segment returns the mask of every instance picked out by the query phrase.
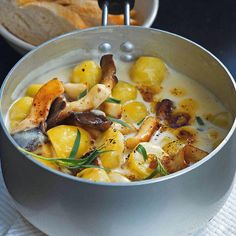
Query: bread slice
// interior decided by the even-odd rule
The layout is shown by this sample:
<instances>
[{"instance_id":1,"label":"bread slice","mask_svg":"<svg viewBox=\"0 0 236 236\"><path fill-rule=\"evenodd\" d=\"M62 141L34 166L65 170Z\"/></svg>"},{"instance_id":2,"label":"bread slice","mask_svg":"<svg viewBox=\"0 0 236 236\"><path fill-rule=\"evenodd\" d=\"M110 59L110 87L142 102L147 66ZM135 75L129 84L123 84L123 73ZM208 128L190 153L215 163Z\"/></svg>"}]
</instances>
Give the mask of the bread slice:
<instances>
[{"instance_id":1,"label":"bread slice","mask_svg":"<svg viewBox=\"0 0 236 236\"><path fill-rule=\"evenodd\" d=\"M52 13L56 16L64 19L67 21L76 28L79 29L87 28L86 27L86 25L79 15L72 11L70 9L55 2L46 2L34 1L36 2L31 2L25 5L24 4L24 8L30 7L31 6L35 6L49 10Z\"/></svg>"},{"instance_id":2,"label":"bread slice","mask_svg":"<svg viewBox=\"0 0 236 236\"><path fill-rule=\"evenodd\" d=\"M18 37L27 42L34 45L38 45L54 37L74 30L80 28L84 28L85 24L79 16L68 8L52 2L36 2L28 3L24 6L20 7L13 2L1 0L0 3L0 23L11 32Z\"/></svg>"}]
</instances>

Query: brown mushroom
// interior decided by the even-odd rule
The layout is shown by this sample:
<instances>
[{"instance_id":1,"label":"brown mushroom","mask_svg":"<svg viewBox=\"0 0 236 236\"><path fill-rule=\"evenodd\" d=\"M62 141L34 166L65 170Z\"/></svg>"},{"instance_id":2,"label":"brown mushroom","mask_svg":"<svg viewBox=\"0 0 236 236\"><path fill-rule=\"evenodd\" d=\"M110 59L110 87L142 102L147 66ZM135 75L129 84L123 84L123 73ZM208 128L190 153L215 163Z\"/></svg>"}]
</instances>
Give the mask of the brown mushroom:
<instances>
[{"instance_id":1,"label":"brown mushroom","mask_svg":"<svg viewBox=\"0 0 236 236\"><path fill-rule=\"evenodd\" d=\"M65 124L83 127L84 128L90 128L95 129L100 131L104 131L108 129L111 126L112 122L105 117L102 113L103 112L95 111L90 111L86 112L72 113L64 122Z\"/></svg>"},{"instance_id":2,"label":"brown mushroom","mask_svg":"<svg viewBox=\"0 0 236 236\"><path fill-rule=\"evenodd\" d=\"M163 99L163 100L157 103L156 106L156 114L159 119L164 120L169 118L172 112L173 108L173 102L171 100L167 99Z\"/></svg>"},{"instance_id":3,"label":"brown mushroom","mask_svg":"<svg viewBox=\"0 0 236 236\"><path fill-rule=\"evenodd\" d=\"M102 71L102 79L101 83L103 84L107 87L111 89L118 83L118 80L116 76L116 68L113 59L113 55L109 54L102 56L101 61L100 59L100 64Z\"/></svg>"},{"instance_id":4,"label":"brown mushroom","mask_svg":"<svg viewBox=\"0 0 236 236\"><path fill-rule=\"evenodd\" d=\"M168 119L169 126L172 128L177 128L188 125L191 118L189 114L184 112L177 112L179 113L172 114Z\"/></svg>"}]
</instances>

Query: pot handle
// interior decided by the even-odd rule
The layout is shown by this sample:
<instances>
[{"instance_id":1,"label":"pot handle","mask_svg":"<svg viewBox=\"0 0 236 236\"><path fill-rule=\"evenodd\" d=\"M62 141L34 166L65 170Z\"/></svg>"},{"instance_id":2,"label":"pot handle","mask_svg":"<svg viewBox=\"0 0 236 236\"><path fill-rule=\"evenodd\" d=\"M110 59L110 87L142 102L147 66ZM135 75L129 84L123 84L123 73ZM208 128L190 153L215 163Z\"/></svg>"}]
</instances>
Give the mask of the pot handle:
<instances>
[{"instance_id":1,"label":"pot handle","mask_svg":"<svg viewBox=\"0 0 236 236\"><path fill-rule=\"evenodd\" d=\"M135 0L98 0L99 7L102 9L102 25L105 26L108 24L108 13L116 15L125 13L124 14L124 24L126 25L130 25L130 10L132 10L134 6L135 2Z\"/></svg>"}]
</instances>

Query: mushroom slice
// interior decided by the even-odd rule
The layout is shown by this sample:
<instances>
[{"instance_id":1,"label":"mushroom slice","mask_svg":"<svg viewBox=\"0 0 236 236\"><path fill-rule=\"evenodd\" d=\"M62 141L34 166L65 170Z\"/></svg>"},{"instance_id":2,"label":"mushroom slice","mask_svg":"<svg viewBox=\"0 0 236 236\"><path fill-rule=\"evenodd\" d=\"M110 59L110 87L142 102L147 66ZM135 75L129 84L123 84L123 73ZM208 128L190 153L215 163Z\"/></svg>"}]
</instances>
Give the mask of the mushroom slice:
<instances>
[{"instance_id":1,"label":"mushroom slice","mask_svg":"<svg viewBox=\"0 0 236 236\"><path fill-rule=\"evenodd\" d=\"M102 57L100 61L100 65L102 70L102 79L101 83L111 90L118 82L118 80L115 74L116 74L116 68L114 63L113 56L112 54L108 54L103 56Z\"/></svg>"},{"instance_id":2,"label":"mushroom slice","mask_svg":"<svg viewBox=\"0 0 236 236\"><path fill-rule=\"evenodd\" d=\"M141 142L145 142L149 141L154 132L158 129L159 125L157 120L156 119L156 118L149 116L151 117L147 117L143 122L136 136L129 138L126 141L126 147L129 149L131 149L138 145Z\"/></svg>"},{"instance_id":3,"label":"mushroom slice","mask_svg":"<svg viewBox=\"0 0 236 236\"><path fill-rule=\"evenodd\" d=\"M33 129L22 131L12 134L13 139L14 139L19 146L29 151L34 151L38 149L41 146L48 141L47 136L44 135L40 129L41 128L33 128Z\"/></svg>"},{"instance_id":4,"label":"mushroom slice","mask_svg":"<svg viewBox=\"0 0 236 236\"><path fill-rule=\"evenodd\" d=\"M62 94L64 93L64 89L63 85L57 78L51 80L41 87L37 94L36 94L34 98L32 107L29 114L24 120L19 123L12 133L15 133L31 129L38 127L45 122L49 113L49 110L53 101Z\"/></svg>"},{"instance_id":5,"label":"mushroom slice","mask_svg":"<svg viewBox=\"0 0 236 236\"><path fill-rule=\"evenodd\" d=\"M184 153L185 159L187 163L195 163L200 160L204 158L204 157L208 155L208 152L206 152L200 149L189 144L184 147Z\"/></svg>"},{"instance_id":6,"label":"mushroom slice","mask_svg":"<svg viewBox=\"0 0 236 236\"><path fill-rule=\"evenodd\" d=\"M87 111L89 112L84 112L72 113L65 121L66 124L70 125L79 126L85 128L89 128L96 129L100 131L104 131L111 127L112 122L105 117L102 113L103 112L95 111Z\"/></svg>"}]
</instances>

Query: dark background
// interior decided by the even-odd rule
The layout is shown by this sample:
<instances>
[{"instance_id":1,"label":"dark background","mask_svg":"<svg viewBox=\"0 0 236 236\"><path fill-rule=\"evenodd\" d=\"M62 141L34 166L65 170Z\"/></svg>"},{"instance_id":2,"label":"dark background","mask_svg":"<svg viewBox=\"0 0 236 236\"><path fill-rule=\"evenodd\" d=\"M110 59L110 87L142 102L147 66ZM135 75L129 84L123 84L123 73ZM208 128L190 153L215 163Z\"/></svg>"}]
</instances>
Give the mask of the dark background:
<instances>
[{"instance_id":1,"label":"dark background","mask_svg":"<svg viewBox=\"0 0 236 236\"><path fill-rule=\"evenodd\" d=\"M218 57L226 66L236 79L236 0L226 0L222 1L216 0L160 0L160 5L157 17L152 27L161 29L182 35L196 42L206 48ZM0 37L0 84L1 84L5 76L12 67L22 56L17 53Z\"/></svg>"}]
</instances>

